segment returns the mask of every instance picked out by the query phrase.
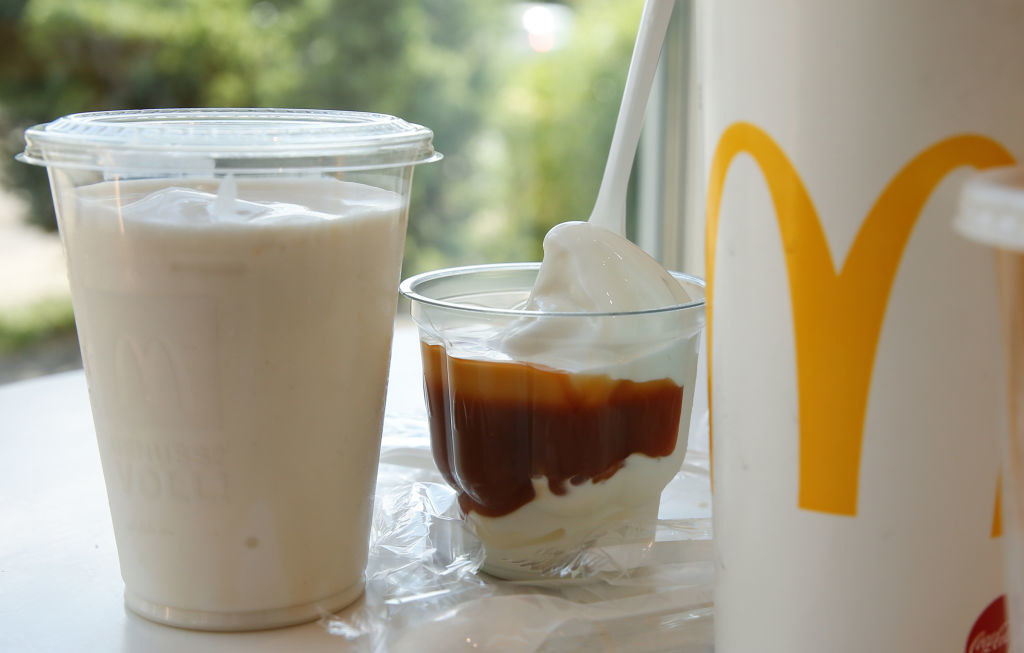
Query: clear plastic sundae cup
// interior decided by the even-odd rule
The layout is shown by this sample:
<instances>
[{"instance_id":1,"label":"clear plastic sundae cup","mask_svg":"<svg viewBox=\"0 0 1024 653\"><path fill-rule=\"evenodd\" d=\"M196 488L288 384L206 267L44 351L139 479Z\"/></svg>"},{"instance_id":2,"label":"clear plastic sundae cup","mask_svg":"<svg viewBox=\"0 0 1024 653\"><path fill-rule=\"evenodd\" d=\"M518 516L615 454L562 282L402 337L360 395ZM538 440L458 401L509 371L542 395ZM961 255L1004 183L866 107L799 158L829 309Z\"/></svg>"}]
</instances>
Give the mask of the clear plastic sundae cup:
<instances>
[{"instance_id":1,"label":"clear plastic sundae cup","mask_svg":"<svg viewBox=\"0 0 1024 653\"><path fill-rule=\"evenodd\" d=\"M700 279L673 273L692 299L689 303L633 312L542 312L523 308L537 277L539 262L454 268L422 274L403 281L401 291L409 299L421 341L433 457L443 477L457 491L464 518L486 548L484 571L506 579L579 578L596 569L602 548L648 542L654 534L662 490L679 470L686 449L700 337L704 324L704 284Z\"/></svg>"}]
</instances>

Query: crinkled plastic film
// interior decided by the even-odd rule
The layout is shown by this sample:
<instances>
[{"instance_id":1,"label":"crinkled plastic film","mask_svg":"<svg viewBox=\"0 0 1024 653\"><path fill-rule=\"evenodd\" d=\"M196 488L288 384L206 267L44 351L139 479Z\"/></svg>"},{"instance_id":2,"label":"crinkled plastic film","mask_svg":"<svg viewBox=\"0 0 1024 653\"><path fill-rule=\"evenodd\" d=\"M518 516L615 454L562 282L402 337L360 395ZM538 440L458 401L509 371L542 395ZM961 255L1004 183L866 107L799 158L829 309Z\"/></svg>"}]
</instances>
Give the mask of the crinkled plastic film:
<instances>
[{"instance_id":1,"label":"crinkled plastic film","mask_svg":"<svg viewBox=\"0 0 1024 653\"><path fill-rule=\"evenodd\" d=\"M324 628L365 652L423 653L478 650L518 652L595 651L674 651L692 653L712 652L712 589L713 571L706 402L695 403L690 444L682 467L663 493L655 537L641 544L588 549L577 556L562 577L535 581L501 581L479 571L484 558L483 547L461 518L455 491L444 482L432 461L426 417L415 413L386 416L364 597L347 611L322 619Z\"/></svg>"}]
</instances>

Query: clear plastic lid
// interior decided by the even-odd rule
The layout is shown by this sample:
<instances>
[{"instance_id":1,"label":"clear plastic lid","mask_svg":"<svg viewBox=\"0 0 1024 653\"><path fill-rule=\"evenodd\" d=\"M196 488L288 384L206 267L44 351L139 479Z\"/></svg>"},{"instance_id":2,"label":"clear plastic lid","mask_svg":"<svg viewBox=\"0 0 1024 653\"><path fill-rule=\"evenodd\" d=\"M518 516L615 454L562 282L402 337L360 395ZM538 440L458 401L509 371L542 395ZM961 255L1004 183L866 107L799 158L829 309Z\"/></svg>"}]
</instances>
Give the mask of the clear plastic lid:
<instances>
[{"instance_id":1,"label":"clear plastic lid","mask_svg":"<svg viewBox=\"0 0 1024 653\"><path fill-rule=\"evenodd\" d=\"M285 109L204 108L113 111L73 114L25 130L26 149L18 159L31 164L80 169L141 171L218 172L256 173L307 170L339 171L399 167L437 160L442 156L432 148L432 130L385 114L317 110Z\"/></svg>"},{"instance_id":2,"label":"clear plastic lid","mask_svg":"<svg viewBox=\"0 0 1024 653\"><path fill-rule=\"evenodd\" d=\"M955 223L956 229L965 236L974 240L997 248L1024 251L1024 167L1008 167L989 170L975 175L966 182L961 192L960 207Z\"/></svg>"}]
</instances>

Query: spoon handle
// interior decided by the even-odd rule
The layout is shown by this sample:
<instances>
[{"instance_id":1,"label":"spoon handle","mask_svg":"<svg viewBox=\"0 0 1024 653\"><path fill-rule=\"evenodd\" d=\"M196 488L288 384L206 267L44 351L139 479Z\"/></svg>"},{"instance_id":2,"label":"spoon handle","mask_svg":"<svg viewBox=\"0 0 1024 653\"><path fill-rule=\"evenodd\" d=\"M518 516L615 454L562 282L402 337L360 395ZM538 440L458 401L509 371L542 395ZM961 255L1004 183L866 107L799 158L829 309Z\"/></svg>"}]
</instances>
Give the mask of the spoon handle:
<instances>
[{"instance_id":1,"label":"spoon handle","mask_svg":"<svg viewBox=\"0 0 1024 653\"><path fill-rule=\"evenodd\" d=\"M614 131L608 158L590 222L623 235L625 234L625 203L629 178L638 145L644 114L675 0L647 0L644 6L636 43L633 51L622 100Z\"/></svg>"}]
</instances>

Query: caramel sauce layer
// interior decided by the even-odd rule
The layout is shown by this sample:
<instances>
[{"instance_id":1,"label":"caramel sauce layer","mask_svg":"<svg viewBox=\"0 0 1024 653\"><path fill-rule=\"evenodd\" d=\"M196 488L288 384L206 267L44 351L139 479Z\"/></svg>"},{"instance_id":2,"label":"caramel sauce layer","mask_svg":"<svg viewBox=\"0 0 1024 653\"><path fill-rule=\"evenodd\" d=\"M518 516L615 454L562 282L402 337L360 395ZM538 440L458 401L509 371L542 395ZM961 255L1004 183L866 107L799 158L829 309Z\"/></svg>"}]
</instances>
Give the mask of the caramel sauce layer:
<instances>
[{"instance_id":1,"label":"caramel sauce layer","mask_svg":"<svg viewBox=\"0 0 1024 653\"><path fill-rule=\"evenodd\" d=\"M545 476L552 494L565 495L568 483L574 485L605 480L613 475L634 452L657 458L671 454L676 446L684 389L669 378L638 383L598 374L575 374L518 362L483 361L448 357L442 346L422 343L426 395L434 460L447 482L458 491L461 509L493 517L508 514L535 498L531 479Z\"/></svg>"}]
</instances>

